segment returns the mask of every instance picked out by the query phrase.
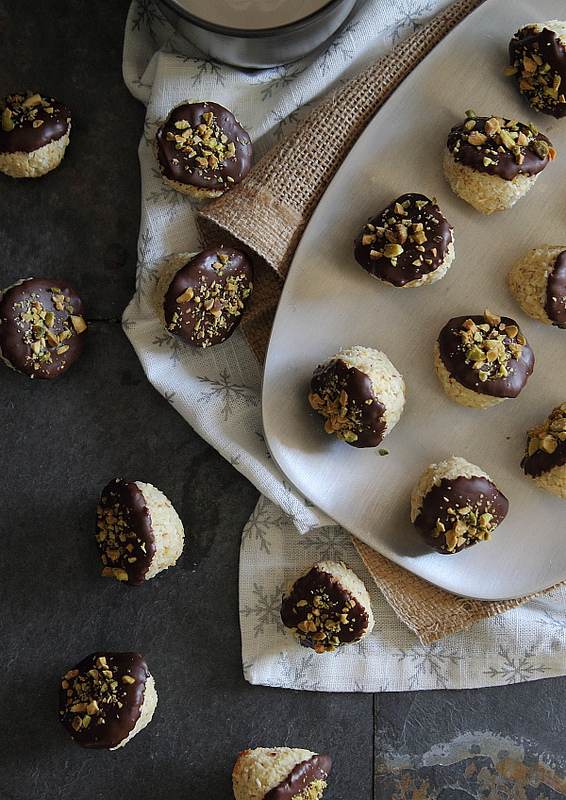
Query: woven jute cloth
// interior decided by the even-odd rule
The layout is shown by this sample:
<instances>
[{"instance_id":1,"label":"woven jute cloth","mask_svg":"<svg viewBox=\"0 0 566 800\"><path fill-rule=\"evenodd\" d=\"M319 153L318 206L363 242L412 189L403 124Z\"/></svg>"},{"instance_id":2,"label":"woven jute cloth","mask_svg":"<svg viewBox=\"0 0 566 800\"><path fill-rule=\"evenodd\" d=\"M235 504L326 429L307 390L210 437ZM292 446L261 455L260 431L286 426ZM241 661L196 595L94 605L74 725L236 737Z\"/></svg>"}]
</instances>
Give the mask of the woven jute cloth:
<instances>
[{"instance_id":1,"label":"woven jute cloth","mask_svg":"<svg viewBox=\"0 0 566 800\"><path fill-rule=\"evenodd\" d=\"M242 324L243 332L260 362L264 361L274 316L287 272L296 247L314 209L336 171L368 122L409 73L455 25L481 4L484 0L458 0L394 49L390 54L380 58L317 107L288 139L269 153L257 164L243 184L201 210L198 223L204 241L236 244L254 256L257 266L253 302ZM364 544L354 539L354 544L379 588L396 613L423 643L429 643L466 628L482 619L497 615L532 599L535 595L502 602L484 602L458 597L435 587L388 560ZM318 146L321 140L327 143L323 149Z\"/></svg>"}]
</instances>

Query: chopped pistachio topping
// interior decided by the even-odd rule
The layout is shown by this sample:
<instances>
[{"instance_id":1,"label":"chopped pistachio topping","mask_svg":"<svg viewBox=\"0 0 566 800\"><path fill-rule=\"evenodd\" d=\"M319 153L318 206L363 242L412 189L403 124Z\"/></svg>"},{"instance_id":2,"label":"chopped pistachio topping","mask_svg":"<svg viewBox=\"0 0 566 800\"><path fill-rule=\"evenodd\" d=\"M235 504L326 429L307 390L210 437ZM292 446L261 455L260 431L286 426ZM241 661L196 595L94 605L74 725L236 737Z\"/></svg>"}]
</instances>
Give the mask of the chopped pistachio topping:
<instances>
[{"instance_id":1,"label":"chopped pistachio topping","mask_svg":"<svg viewBox=\"0 0 566 800\"><path fill-rule=\"evenodd\" d=\"M343 628L351 628L353 622L352 611L357 605L354 599L341 598L339 603L330 597L323 587L309 592L309 598L299 600L293 608L293 612L302 619L293 630L299 641L319 653L335 651L341 644L340 634Z\"/></svg>"},{"instance_id":2,"label":"chopped pistachio topping","mask_svg":"<svg viewBox=\"0 0 566 800\"><path fill-rule=\"evenodd\" d=\"M195 343L203 347L210 346L218 335L232 327L236 319L242 315L246 302L254 287L245 273L229 275L224 281L224 273L229 261L229 256L224 253L217 253L217 261L212 265L219 277L208 284L203 278L196 287L188 287L175 299L178 305L168 326L169 330L174 333L182 327L184 320L191 318L194 322L192 337Z\"/></svg>"},{"instance_id":3,"label":"chopped pistachio topping","mask_svg":"<svg viewBox=\"0 0 566 800\"><path fill-rule=\"evenodd\" d=\"M325 384L321 394L314 392L310 392L308 397L311 407L326 419L324 429L329 434L334 434L340 439L349 443L356 442L362 429L361 420L362 415L360 407L353 403L349 403L349 398L347 392L340 388L337 377L327 370L325 377Z\"/></svg>"},{"instance_id":4,"label":"chopped pistachio topping","mask_svg":"<svg viewBox=\"0 0 566 800\"><path fill-rule=\"evenodd\" d=\"M31 361L35 371L39 370L44 365L54 363L54 354L63 355L70 349L67 343L71 338L87 330L87 324L82 316L74 314L74 310L70 297L66 295L57 287L50 288L52 310L44 305L38 294L34 293L29 298L14 304L14 308L20 310L16 320L23 340L30 347L30 353L28 357ZM54 312L64 312L58 314Z\"/></svg>"},{"instance_id":5,"label":"chopped pistachio topping","mask_svg":"<svg viewBox=\"0 0 566 800\"><path fill-rule=\"evenodd\" d=\"M126 700L127 686L135 684L136 679L128 673L120 676L117 668L108 662L108 657L100 656L94 662L92 667L82 673L77 669L70 670L63 676L61 687L65 692L65 708L60 711L61 716L66 717L77 734L92 725L102 725L106 723L109 712L114 713L122 708Z\"/></svg>"},{"instance_id":6,"label":"chopped pistachio topping","mask_svg":"<svg viewBox=\"0 0 566 800\"><path fill-rule=\"evenodd\" d=\"M120 581L128 581L129 577L127 569L137 563L140 554L146 554L147 545L132 528L127 513L121 504L117 500L111 504L98 505L97 510L97 527L96 540L100 550L103 567L102 573L103 577L113 577Z\"/></svg>"},{"instance_id":7,"label":"chopped pistachio topping","mask_svg":"<svg viewBox=\"0 0 566 800\"><path fill-rule=\"evenodd\" d=\"M53 106L54 100L51 98L47 98L37 93L28 92L27 94L11 94L0 100L1 124L3 132L11 132L15 127L20 127L27 123L37 128L44 124L44 119L37 119L39 112L52 116L56 112Z\"/></svg>"},{"instance_id":8,"label":"chopped pistachio topping","mask_svg":"<svg viewBox=\"0 0 566 800\"><path fill-rule=\"evenodd\" d=\"M173 123L174 130L167 130L166 135L167 140L175 143L175 149L194 160L195 164L204 169L217 169L220 163L236 157L236 147L235 142L230 140L219 126L215 116L212 112L206 112L201 115L201 123L193 128L187 120L179 120Z\"/></svg>"},{"instance_id":9,"label":"chopped pistachio topping","mask_svg":"<svg viewBox=\"0 0 566 800\"><path fill-rule=\"evenodd\" d=\"M435 259L439 258L439 248L442 243L442 237L438 231L439 224L435 202L424 198L419 200L412 197L395 203L388 207L381 215L365 225L361 235L361 245L369 248L369 258L372 262L387 258L393 267L397 267L399 257L405 253L415 254L410 264L429 272Z\"/></svg>"},{"instance_id":10,"label":"chopped pistachio topping","mask_svg":"<svg viewBox=\"0 0 566 800\"><path fill-rule=\"evenodd\" d=\"M561 444L566 442L566 402L554 409L546 420L541 425L534 428L528 432L527 455L531 456L540 451L550 454L554 453Z\"/></svg>"},{"instance_id":11,"label":"chopped pistachio topping","mask_svg":"<svg viewBox=\"0 0 566 800\"><path fill-rule=\"evenodd\" d=\"M505 378L509 375L511 367L509 363L512 359L519 360L526 341L516 325L512 324L505 324L500 317L486 310L483 323L476 323L471 319L467 319L458 333L461 340L461 347L464 354L466 364L477 370L478 378L483 382Z\"/></svg>"},{"instance_id":12,"label":"chopped pistachio topping","mask_svg":"<svg viewBox=\"0 0 566 800\"><path fill-rule=\"evenodd\" d=\"M541 33L537 26L527 26L512 40L513 50L513 64L505 70L505 74L516 79L521 93L526 96L531 106L539 111L562 112L566 103L565 87L562 75L555 71L546 59L540 43L530 37L534 33ZM528 44L521 42L520 36L524 33L530 36Z\"/></svg>"},{"instance_id":13,"label":"chopped pistachio topping","mask_svg":"<svg viewBox=\"0 0 566 800\"><path fill-rule=\"evenodd\" d=\"M532 123L526 124L517 121L494 116L489 118L476 116L474 112L467 111L467 121L459 127L452 130L449 139L449 146L456 159L464 144L474 147L482 154L484 166L497 165L501 158L510 154L518 165L522 165L525 160L526 151L530 150L542 159L553 160L556 156L556 151L548 142L540 138L538 129Z\"/></svg>"},{"instance_id":14,"label":"chopped pistachio topping","mask_svg":"<svg viewBox=\"0 0 566 800\"><path fill-rule=\"evenodd\" d=\"M432 535L435 539L443 537L445 544L445 548L449 553L475 542L489 539L492 531L497 527L497 522L489 511L481 511L481 504L477 504L473 507L469 505L458 507L449 507L443 519L438 518Z\"/></svg>"}]
</instances>

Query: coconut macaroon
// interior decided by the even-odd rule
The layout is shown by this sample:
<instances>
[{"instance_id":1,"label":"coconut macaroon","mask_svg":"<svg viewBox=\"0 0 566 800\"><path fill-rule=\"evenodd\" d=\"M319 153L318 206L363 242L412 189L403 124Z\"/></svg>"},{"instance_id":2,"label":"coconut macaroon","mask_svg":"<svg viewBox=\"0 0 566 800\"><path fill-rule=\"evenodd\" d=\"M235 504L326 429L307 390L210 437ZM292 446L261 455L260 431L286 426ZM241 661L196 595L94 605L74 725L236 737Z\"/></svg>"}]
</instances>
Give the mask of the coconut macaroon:
<instances>
[{"instance_id":1,"label":"coconut macaroon","mask_svg":"<svg viewBox=\"0 0 566 800\"><path fill-rule=\"evenodd\" d=\"M446 394L454 401L464 406L483 409L496 405L509 398L516 398L524 387L534 368L534 354L515 320L497 315L487 310L481 315L461 316L450 319L442 329L435 345L434 360L436 373Z\"/></svg>"},{"instance_id":2,"label":"coconut macaroon","mask_svg":"<svg viewBox=\"0 0 566 800\"><path fill-rule=\"evenodd\" d=\"M168 330L191 345L203 348L223 343L230 337L240 322L253 288L253 270L251 262L244 254L233 248L221 246L205 250L188 258L170 280L166 269L160 284L168 283L162 303L162 318ZM172 258L170 266L175 267L179 262Z\"/></svg>"},{"instance_id":3,"label":"coconut macaroon","mask_svg":"<svg viewBox=\"0 0 566 800\"><path fill-rule=\"evenodd\" d=\"M542 424L528 431L525 456L522 460L521 465L526 475L532 478L539 487L560 498L566 499L566 402L555 408Z\"/></svg>"},{"instance_id":4,"label":"coconut macaroon","mask_svg":"<svg viewBox=\"0 0 566 800\"><path fill-rule=\"evenodd\" d=\"M115 750L125 745L151 721L158 699L153 678L143 657L136 652L97 652L88 656L63 676L60 685L59 712L60 720L75 741L82 747Z\"/></svg>"},{"instance_id":5,"label":"coconut macaroon","mask_svg":"<svg viewBox=\"0 0 566 800\"><path fill-rule=\"evenodd\" d=\"M472 111L468 111L466 121L452 128L448 138L444 161L444 172L449 185L455 193L481 213L488 214L510 208L532 188L539 174L557 155L549 140L535 126L500 117L479 117Z\"/></svg>"},{"instance_id":6,"label":"coconut macaroon","mask_svg":"<svg viewBox=\"0 0 566 800\"><path fill-rule=\"evenodd\" d=\"M531 250L513 266L508 275L509 288L525 312L533 318L545 324L566 329L566 246L546 246Z\"/></svg>"},{"instance_id":7,"label":"coconut macaroon","mask_svg":"<svg viewBox=\"0 0 566 800\"><path fill-rule=\"evenodd\" d=\"M443 278L454 260L454 237L453 230L436 203L423 194L403 194L367 223L356 240L354 255L359 264L372 276L395 287L412 288L433 283Z\"/></svg>"},{"instance_id":8,"label":"coconut macaroon","mask_svg":"<svg viewBox=\"0 0 566 800\"><path fill-rule=\"evenodd\" d=\"M102 575L133 585L140 585L176 563L182 552L184 544L184 531L182 523L171 502L159 489L148 483L127 481L117 478L109 482L102 492L97 510L97 528L96 539L103 566Z\"/></svg>"},{"instance_id":9,"label":"coconut macaroon","mask_svg":"<svg viewBox=\"0 0 566 800\"><path fill-rule=\"evenodd\" d=\"M281 618L285 627L292 631L301 645L312 649L317 653L332 652L344 645L360 641L373 631L374 621L370 598L365 586L355 573L341 562L323 561L316 564L291 584L282 599Z\"/></svg>"},{"instance_id":10,"label":"coconut macaroon","mask_svg":"<svg viewBox=\"0 0 566 800\"><path fill-rule=\"evenodd\" d=\"M324 430L351 445L359 448L376 447L398 422L403 411L405 399L405 385L402 376L383 352L363 346L356 346L342 350L315 370L310 384L309 403L316 412L325 418Z\"/></svg>"},{"instance_id":11,"label":"coconut macaroon","mask_svg":"<svg viewBox=\"0 0 566 800\"><path fill-rule=\"evenodd\" d=\"M239 755L233 769L232 777L235 800L321 800L327 787L327 781L332 765L330 756L299 748L281 747L268 748L260 747L243 751Z\"/></svg>"},{"instance_id":12,"label":"coconut macaroon","mask_svg":"<svg viewBox=\"0 0 566 800\"><path fill-rule=\"evenodd\" d=\"M46 97L38 93L27 92L10 94L0 100L0 171L11 177L18 178L35 178L44 175L57 167L62 161L68 144L71 125L71 116L69 111L63 104L51 97Z\"/></svg>"},{"instance_id":13,"label":"coconut macaroon","mask_svg":"<svg viewBox=\"0 0 566 800\"><path fill-rule=\"evenodd\" d=\"M525 25L515 33L509 45L510 66L505 72L515 78L520 92L527 100L532 108L543 113L559 118L566 116L566 21L551 20L546 22L537 22Z\"/></svg>"},{"instance_id":14,"label":"coconut macaroon","mask_svg":"<svg viewBox=\"0 0 566 800\"><path fill-rule=\"evenodd\" d=\"M252 145L249 135L230 111L217 103L209 102L186 102L172 109L166 120L159 128L156 135L157 158L163 180L168 186L197 200L204 200L221 196L226 191L243 180L250 170L252 162Z\"/></svg>"},{"instance_id":15,"label":"coconut macaroon","mask_svg":"<svg viewBox=\"0 0 566 800\"><path fill-rule=\"evenodd\" d=\"M424 538L428 545L442 554L452 554L488 539L507 514L509 506L507 498L497 487L488 474L478 467L459 457L453 456L445 460L429 466L421 476L411 495L411 521Z\"/></svg>"},{"instance_id":16,"label":"coconut macaroon","mask_svg":"<svg viewBox=\"0 0 566 800\"><path fill-rule=\"evenodd\" d=\"M74 288L66 281L52 278L30 277L19 281L0 293L0 357L11 368L32 378L49 380L61 376L81 355L87 328L82 301Z\"/></svg>"}]
</instances>

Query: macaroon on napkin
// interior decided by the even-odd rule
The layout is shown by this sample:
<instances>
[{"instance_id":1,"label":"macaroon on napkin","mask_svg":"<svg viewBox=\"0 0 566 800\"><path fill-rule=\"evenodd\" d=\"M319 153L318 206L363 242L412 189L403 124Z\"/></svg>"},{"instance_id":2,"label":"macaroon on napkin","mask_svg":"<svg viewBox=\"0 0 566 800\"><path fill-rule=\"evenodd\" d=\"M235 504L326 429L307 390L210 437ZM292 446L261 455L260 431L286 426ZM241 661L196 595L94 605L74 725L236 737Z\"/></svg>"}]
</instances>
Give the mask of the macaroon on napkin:
<instances>
[{"instance_id":1,"label":"macaroon on napkin","mask_svg":"<svg viewBox=\"0 0 566 800\"><path fill-rule=\"evenodd\" d=\"M374 113L412 69L451 28L479 5L482 0L461 0L448 6L445 0L367 0L325 50L287 67L251 72L220 65L202 55L171 27L157 2L135 0L129 11L124 48L124 76L130 91L148 106L145 130L139 148L142 179L142 203L136 291L122 322L150 381L200 434L263 492L241 538L240 601L244 672L249 682L316 690L363 691L473 687L566 673L566 589L561 588L533 603L530 597L503 603L484 603L456 597L435 588L357 542L299 494L278 470L265 446L261 423L261 370L273 317L292 255L311 214L341 161ZM223 345L203 350L183 346L163 328L154 310L151 296L169 254L196 251L206 241L240 244L258 256L253 300L240 329ZM173 106L187 99L211 99L232 109L253 138L257 164L244 183L197 213L185 197L162 184L152 148L156 127ZM322 559L346 560L368 585L376 622L374 633L360 644L320 658L301 650L282 629L279 612L282 587L308 565ZM318 99L324 90L332 93L322 102ZM436 641L455 633L447 642Z\"/></svg>"}]
</instances>

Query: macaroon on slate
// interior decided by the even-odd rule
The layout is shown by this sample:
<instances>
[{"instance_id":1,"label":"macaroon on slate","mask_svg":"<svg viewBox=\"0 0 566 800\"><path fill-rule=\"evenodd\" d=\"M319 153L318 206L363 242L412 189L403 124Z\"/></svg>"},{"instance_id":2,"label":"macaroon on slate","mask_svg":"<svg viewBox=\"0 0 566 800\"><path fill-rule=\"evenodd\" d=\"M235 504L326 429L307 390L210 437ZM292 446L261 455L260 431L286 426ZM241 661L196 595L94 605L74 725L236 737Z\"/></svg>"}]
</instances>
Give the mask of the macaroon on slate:
<instances>
[{"instance_id":1,"label":"macaroon on slate","mask_svg":"<svg viewBox=\"0 0 566 800\"><path fill-rule=\"evenodd\" d=\"M520 92L534 110L560 118L566 116L566 21L551 20L544 22L536 22L525 25L515 33L509 44L510 67L506 70L507 74L514 77Z\"/></svg>"},{"instance_id":2,"label":"macaroon on slate","mask_svg":"<svg viewBox=\"0 0 566 800\"><path fill-rule=\"evenodd\" d=\"M533 318L545 324L566 329L566 245L564 246L545 246L531 250L513 266L508 275L508 285L524 312Z\"/></svg>"},{"instance_id":3,"label":"macaroon on slate","mask_svg":"<svg viewBox=\"0 0 566 800\"><path fill-rule=\"evenodd\" d=\"M443 278L454 260L454 231L436 203L424 195L412 193L400 196L365 225L355 242L354 254L357 262L371 275L383 282L399 288L413 288L433 283Z\"/></svg>"},{"instance_id":4,"label":"macaroon on slate","mask_svg":"<svg viewBox=\"0 0 566 800\"><path fill-rule=\"evenodd\" d=\"M525 473L529 477L542 489L566 501L566 402L555 408L543 423L528 431L526 449L521 465Z\"/></svg>"},{"instance_id":5,"label":"macaroon on slate","mask_svg":"<svg viewBox=\"0 0 566 800\"><path fill-rule=\"evenodd\" d=\"M172 188L197 200L203 200L218 197L243 180L252 166L252 144L249 136L230 110L214 102L185 102L172 109L164 123L157 129L156 140L157 158L163 181Z\"/></svg>"},{"instance_id":6,"label":"macaroon on slate","mask_svg":"<svg viewBox=\"0 0 566 800\"><path fill-rule=\"evenodd\" d=\"M38 93L29 91L10 94L0 100L0 172L15 178L38 178L58 167L63 158L68 145L71 126L71 115L69 109L56 99Z\"/></svg>"},{"instance_id":7,"label":"macaroon on slate","mask_svg":"<svg viewBox=\"0 0 566 800\"><path fill-rule=\"evenodd\" d=\"M317 563L304 574L295 580L283 596L281 608L281 618L283 625L293 633L301 646L313 649L317 653L333 652L342 646L360 641L372 632L374 621L370 598L364 584L358 576L342 562L323 561Z\"/></svg>"},{"instance_id":8,"label":"macaroon on slate","mask_svg":"<svg viewBox=\"0 0 566 800\"><path fill-rule=\"evenodd\" d=\"M87 326L83 304L77 292L67 281L52 278L30 277L19 281L3 291L0 296L0 357L11 368L34 379L49 380L59 377L77 361L83 350Z\"/></svg>"},{"instance_id":9,"label":"macaroon on slate","mask_svg":"<svg viewBox=\"0 0 566 800\"><path fill-rule=\"evenodd\" d=\"M450 399L464 406L482 409L497 405L507 399L516 398L523 389L534 368L534 354L515 320L497 315L487 310L481 315L461 316L450 319L442 329L435 345L434 360L436 373L444 390Z\"/></svg>"},{"instance_id":10,"label":"macaroon on slate","mask_svg":"<svg viewBox=\"0 0 566 800\"><path fill-rule=\"evenodd\" d=\"M453 127L449 133L444 159L444 174L454 193L477 210L486 215L510 208L533 187L539 175L556 156L556 151L547 137L540 133L535 126L499 116L482 117L469 110L464 122Z\"/></svg>"},{"instance_id":11,"label":"macaroon on slate","mask_svg":"<svg viewBox=\"0 0 566 800\"><path fill-rule=\"evenodd\" d=\"M331 758L327 755L319 754L301 748L279 747L269 748L259 747L242 751L239 755L234 766L232 775L233 789L235 800L321 800L324 794L332 764Z\"/></svg>"},{"instance_id":12,"label":"macaroon on slate","mask_svg":"<svg viewBox=\"0 0 566 800\"><path fill-rule=\"evenodd\" d=\"M453 456L443 461L430 465L421 476L411 495L411 521L429 546L442 554L453 554L490 538L495 529L507 515L509 507L508 500L491 479L482 469L459 457Z\"/></svg>"},{"instance_id":13,"label":"macaroon on slate","mask_svg":"<svg viewBox=\"0 0 566 800\"><path fill-rule=\"evenodd\" d=\"M403 378L385 354L369 347L355 346L341 351L315 369L311 382L308 398L311 408L325 419L324 430L352 446L361 448L376 447L397 423L401 416L405 401L405 386Z\"/></svg>"},{"instance_id":14,"label":"macaroon on slate","mask_svg":"<svg viewBox=\"0 0 566 800\"><path fill-rule=\"evenodd\" d=\"M115 478L103 489L97 509L97 526L96 539L103 567L101 575L134 585L139 585L176 564L182 552L184 544L184 530L181 520L168 498L152 484Z\"/></svg>"},{"instance_id":15,"label":"macaroon on slate","mask_svg":"<svg viewBox=\"0 0 566 800\"><path fill-rule=\"evenodd\" d=\"M59 714L60 720L75 742L83 747L114 750L124 746L151 722L158 700L154 680L143 657L136 652L97 652L88 656L64 675L60 683Z\"/></svg>"}]
</instances>

